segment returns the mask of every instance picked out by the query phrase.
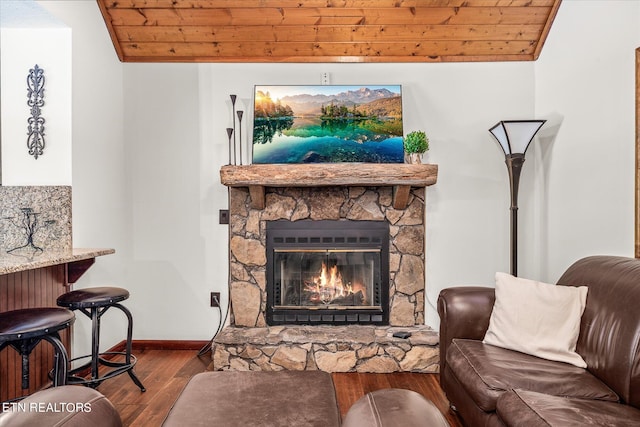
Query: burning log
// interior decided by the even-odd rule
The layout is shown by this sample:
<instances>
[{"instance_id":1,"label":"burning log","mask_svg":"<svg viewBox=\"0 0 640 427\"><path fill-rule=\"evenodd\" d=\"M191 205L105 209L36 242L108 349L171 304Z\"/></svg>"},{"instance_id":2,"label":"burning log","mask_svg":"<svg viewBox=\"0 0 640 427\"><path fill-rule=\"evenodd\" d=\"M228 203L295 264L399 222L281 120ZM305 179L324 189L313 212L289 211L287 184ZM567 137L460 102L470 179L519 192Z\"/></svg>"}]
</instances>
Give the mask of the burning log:
<instances>
[{"instance_id":1,"label":"burning log","mask_svg":"<svg viewBox=\"0 0 640 427\"><path fill-rule=\"evenodd\" d=\"M345 306L359 306L364 304L364 294L360 290L355 293L353 293L340 297L335 298L330 304Z\"/></svg>"}]
</instances>

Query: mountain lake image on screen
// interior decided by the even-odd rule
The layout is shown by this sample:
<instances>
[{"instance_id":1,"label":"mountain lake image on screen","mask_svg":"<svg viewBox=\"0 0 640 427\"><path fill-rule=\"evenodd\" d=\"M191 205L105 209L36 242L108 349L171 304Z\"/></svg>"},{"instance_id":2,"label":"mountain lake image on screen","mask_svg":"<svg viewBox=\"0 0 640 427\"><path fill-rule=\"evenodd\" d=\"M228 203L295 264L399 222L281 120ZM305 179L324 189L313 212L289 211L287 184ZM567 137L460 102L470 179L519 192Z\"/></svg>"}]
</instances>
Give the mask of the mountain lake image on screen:
<instances>
[{"instance_id":1,"label":"mountain lake image on screen","mask_svg":"<svg viewBox=\"0 0 640 427\"><path fill-rule=\"evenodd\" d=\"M280 163L326 163L349 162L382 163L404 163L402 108L402 93L400 85L282 85L266 86L256 85L254 93L253 162L265 164Z\"/></svg>"}]
</instances>

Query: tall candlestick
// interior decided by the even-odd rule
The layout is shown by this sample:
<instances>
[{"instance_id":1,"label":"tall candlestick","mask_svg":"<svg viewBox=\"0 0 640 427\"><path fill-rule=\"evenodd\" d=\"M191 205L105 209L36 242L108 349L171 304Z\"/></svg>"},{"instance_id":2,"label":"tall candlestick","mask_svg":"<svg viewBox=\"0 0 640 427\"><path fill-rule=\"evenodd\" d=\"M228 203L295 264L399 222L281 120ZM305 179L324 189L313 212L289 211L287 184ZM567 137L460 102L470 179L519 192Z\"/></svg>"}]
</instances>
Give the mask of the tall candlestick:
<instances>
[{"instance_id":1,"label":"tall candlestick","mask_svg":"<svg viewBox=\"0 0 640 427\"><path fill-rule=\"evenodd\" d=\"M242 165L242 123L243 111L241 110L236 112L239 120L239 151L240 157L239 155L240 161L240 165Z\"/></svg>"},{"instance_id":2,"label":"tall candlestick","mask_svg":"<svg viewBox=\"0 0 640 427\"><path fill-rule=\"evenodd\" d=\"M232 163L232 159L231 155L232 151L232 144L231 139L234 132L234 129L232 128L226 128L227 134L228 134L229 144L229 165L233 164Z\"/></svg>"},{"instance_id":3,"label":"tall candlestick","mask_svg":"<svg viewBox=\"0 0 640 427\"><path fill-rule=\"evenodd\" d=\"M236 157L236 136L235 128L236 130L235 118L236 114L235 109L235 105L237 96L235 95L230 95L231 100L232 104L232 108L233 128L233 136L234 144L233 149L234 147L234 157L233 155L234 161L234 165L237 164Z\"/></svg>"}]
</instances>

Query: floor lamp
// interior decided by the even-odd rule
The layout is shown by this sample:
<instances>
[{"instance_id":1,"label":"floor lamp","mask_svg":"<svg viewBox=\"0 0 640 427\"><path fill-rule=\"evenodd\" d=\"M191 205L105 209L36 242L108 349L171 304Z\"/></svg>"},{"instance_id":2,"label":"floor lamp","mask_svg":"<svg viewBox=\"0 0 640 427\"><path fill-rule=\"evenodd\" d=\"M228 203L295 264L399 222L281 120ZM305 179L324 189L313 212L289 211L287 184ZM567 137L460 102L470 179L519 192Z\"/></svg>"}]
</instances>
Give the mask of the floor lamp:
<instances>
[{"instance_id":1,"label":"floor lamp","mask_svg":"<svg viewBox=\"0 0 640 427\"><path fill-rule=\"evenodd\" d=\"M545 122L545 120L507 120L499 122L489 130L501 147L505 155L505 162L508 170L510 187L511 201L511 205L510 209L511 213L510 225L511 243L510 247L511 263L511 274L517 277L517 224L518 202L518 190L521 170L525 159L525 153L535 135Z\"/></svg>"}]
</instances>

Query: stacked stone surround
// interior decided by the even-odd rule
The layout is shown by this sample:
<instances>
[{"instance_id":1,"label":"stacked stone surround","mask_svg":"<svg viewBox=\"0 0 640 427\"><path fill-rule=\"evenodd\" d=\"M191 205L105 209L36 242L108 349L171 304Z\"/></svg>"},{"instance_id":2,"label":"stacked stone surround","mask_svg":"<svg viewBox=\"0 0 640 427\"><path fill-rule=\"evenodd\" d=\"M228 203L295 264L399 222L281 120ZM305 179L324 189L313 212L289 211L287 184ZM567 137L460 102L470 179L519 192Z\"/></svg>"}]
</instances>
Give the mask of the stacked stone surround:
<instances>
[{"instance_id":1,"label":"stacked stone surround","mask_svg":"<svg viewBox=\"0 0 640 427\"><path fill-rule=\"evenodd\" d=\"M215 339L213 345L213 369L277 370L282 369L318 369L333 371L329 366L333 365L341 371L388 372L407 370L417 372L433 372L437 365L437 334L424 326L425 265L424 250L424 188L413 188L406 209L393 209L393 187L358 187L342 187L266 188L265 209L252 209L248 187L230 187L230 299L231 305L230 324ZM266 222L277 220L349 220L356 221L369 220L388 221L390 228L390 257L389 261L390 283L390 327L381 327L353 325L341 326L301 326L267 327L265 318L266 304ZM415 338L407 340L400 340L391 336L398 328L412 332ZM412 361L418 354L426 365Z\"/></svg>"}]
</instances>

